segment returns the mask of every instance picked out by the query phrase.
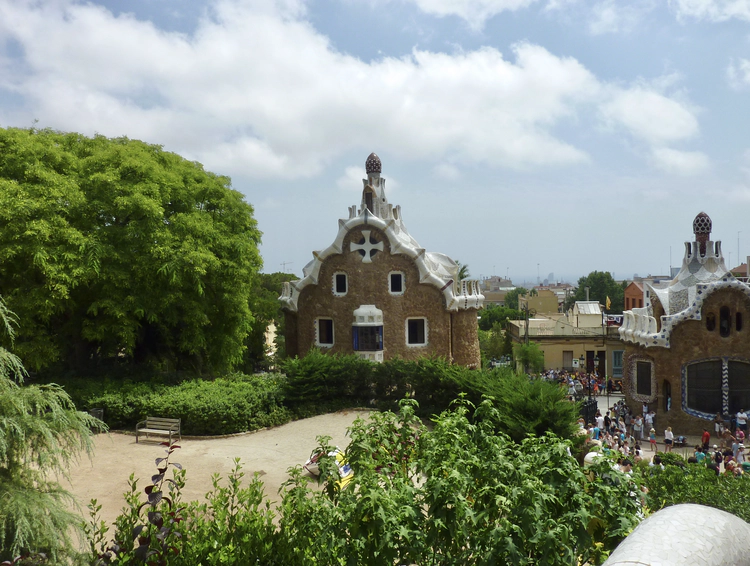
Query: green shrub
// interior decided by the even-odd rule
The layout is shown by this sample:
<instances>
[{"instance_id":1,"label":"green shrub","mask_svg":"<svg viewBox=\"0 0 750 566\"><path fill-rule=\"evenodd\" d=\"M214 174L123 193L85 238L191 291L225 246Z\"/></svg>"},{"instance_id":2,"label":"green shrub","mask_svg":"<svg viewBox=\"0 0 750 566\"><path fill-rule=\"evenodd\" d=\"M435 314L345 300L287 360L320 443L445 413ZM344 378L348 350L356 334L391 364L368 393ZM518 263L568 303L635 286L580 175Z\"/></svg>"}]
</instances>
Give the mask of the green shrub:
<instances>
[{"instance_id":1,"label":"green shrub","mask_svg":"<svg viewBox=\"0 0 750 566\"><path fill-rule=\"evenodd\" d=\"M441 358L424 358L414 361L394 359L377 365L353 355L343 356L329 355L313 350L305 358L288 360L282 368L286 374L285 395L287 404L296 412L316 406L327 407L336 401L353 406L366 406L391 410L407 395L419 402L419 416L428 418L447 409L455 399L462 397L478 406L486 396L493 398L499 409L497 427L518 443L530 433L540 436L549 430L564 438L574 438L576 430L577 407L566 400L565 392L557 385L541 380L530 380L526 375L516 375L508 366L490 370L475 370L452 364Z\"/></svg>"},{"instance_id":2,"label":"green shrub","mask_svg":"<svg viewBox=\"0 0 750 566\"><path fill-rule=\"evenodd\" d=\"M716 475L715 471L702 464L688 464L683 467L672 465L665 466L665 470L650 468L646 480L646 485L649 489L647 502L650 508L655 511L668 506L683 503L692 503L704 505L726 511L750 522L750 478L743 476L736 477L731 474Z\"/></svg>"},{"instance_id":3,"label":"green shrub","mask_svg":"<svg viewBox=\"0 0 750 566\"><path fill-rule=\"evenodd\" d=\"M183 381L169 386L159 381L149 382L137 382L114 380L89 381L82 379L63 380L66 390L76 391L77 406L85 409L100 408L104 410L104 420L112 429L133 429L138 421L148 416L156 416L182 419L182 433L188 435L221 435L247 431L282 424L292 419L292 413L283 405L283 376L276 374L252 375L236 374L212 381L197 379Z\"/></svg>"},{"instance_id":4,"label":"green shrub","mask_svg":"<svg viewBox=\"0 0 750 566\"><path fill-rule=\"evenodd\" d=\"M153 552L152 562L171 566L263 564L273 566L364 564L387 566L396 564L475 565L501 564L562 566L573 564L600 564L611 550L639 521L639 502L631 495L635 487L606 460L585 472L568 453L570 443L554 436L530 437L519 444L494 429L498 408L488 399L475 408L466 401L436 417L433 430L426 428L417 416L418 404L406 399L398 413L375 413L367 420L358 419L350 429L351 442L346 454L354 472L350 485L340 489L330 457L320 461L324 490L312 489L300 466L293 468L275 509L263 497L263 487L257 476L244 488L239 460L224 484L217 476L204 504L178 505L179 493L161 497L166 463L146 489L147 504L132 483L123 515L117 519L115 538L121 543L108 549L103 527L94 525L91 564L100 556L124 564L139 564L138 555ZM163 540L142 535L163 519L171 538L169 552L162 552ZM180 486L185 476L177 472L174 485ZM327 438L320 438L322 451L328 453Z\"/></svg>"}]
</instances>

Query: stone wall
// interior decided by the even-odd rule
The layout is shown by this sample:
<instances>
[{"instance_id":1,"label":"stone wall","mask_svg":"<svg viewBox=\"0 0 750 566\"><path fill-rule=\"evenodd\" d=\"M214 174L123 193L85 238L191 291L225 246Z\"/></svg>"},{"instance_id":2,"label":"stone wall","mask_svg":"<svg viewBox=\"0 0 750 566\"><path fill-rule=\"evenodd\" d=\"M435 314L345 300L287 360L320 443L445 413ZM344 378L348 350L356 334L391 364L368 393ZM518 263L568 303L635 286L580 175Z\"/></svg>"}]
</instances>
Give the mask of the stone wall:
<instances>
[{"instance_id":1,"label":"stone wall","mask_svg":"<svg viewBox=\"0 0 750 566\"><path fill-rule=\"evenodd\" d=\"M442 356L466 365L479 365L476 310L460 311L452 316L445 308L445 300L441 290L431 285L419 283L419 272L413 261L405 255L391 255L388 240L382 232L371 226L360 226L345 236L342 248L343 253L329 256L322 262L317 285L309 285L301 291L298 301L298 312L287 316L287 350L290 355L303 355L316 344L316 319L321 316L334 320L334 346L320 349L334 353L353 353L352 333L353 311L364 304L374 305L383 312L383 354L385 360L397 356L410 360L426 356ZM427 346L409 346L406 342L406 320L413 317L424 317L427 321ZM358 251L350 251L350 242L360 242L366 229L370 231L370 240L382 243L384 249L372 255L370 263L364 263ZM403 272L404 293L400 295L390 293L389 278L391 272ZM337 272L347 275L347 293L341 297L334 294L334 276ZM454 324L458 330L458 335L452 335ZM296 351L290 345L296 339Z\"/></svg>"},{"instance_id":2,"label":"stone wall","mask_svg":"<svg viewBox=\"0 0 750 566\"><path fill-rule=\"evenodd\" d=\"M652 360L654 380L650 405L657 413L657 433L662 435L664 427L671 426L676 435L685 434L700 434L704 426L711 430L710 421L684 413L682 406L682 372L685 365L694 361L726 357L750 361L750 301L744 293L734 289L725 288L714 291L704 301L700 320L687 320L675 327L671 335L669 349L660 347L646 348L639 345L627 344L624 362L624 385L626 389L627 403L640 415L643 399L636 394L634 379L634 363L638 360ZM719 329L719 310L725 306L730 310L731 329L728 337L721 336ZM666 394L667 382L671 388L671 411L666 411ZM709 314L713 314L716 322L714 330L708 330L706 324ZM742 321L742 330L736 331L736 315L739 311Z\"/></svg>"}]
</instances>

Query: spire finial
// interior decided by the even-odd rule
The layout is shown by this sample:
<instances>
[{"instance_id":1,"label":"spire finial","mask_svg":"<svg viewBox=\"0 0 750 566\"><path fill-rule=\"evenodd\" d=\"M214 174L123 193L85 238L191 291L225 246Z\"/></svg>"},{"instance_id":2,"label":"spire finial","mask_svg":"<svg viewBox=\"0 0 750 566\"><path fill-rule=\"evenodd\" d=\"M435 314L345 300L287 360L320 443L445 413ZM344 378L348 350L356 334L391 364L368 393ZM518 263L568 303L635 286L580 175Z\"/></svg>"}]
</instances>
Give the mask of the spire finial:
<instances>
[{"instance_id":1,"label":"spire finial","mask_svg":"<svg viewBox=\"0 0 750 566\"><path fill-rule=\"evenodd\" d=\"M380 174L381 172L382 166L380 158L373 152L367 157L365 165L367 174L374 174L372 173Z\"/></svg>"},{"instance_id":2,"label":"spire finial","mask_svg":"<svg viewBox=\"0 0 750 566\"><path fill-rule=\"evenodd\" d=\"M693 228L695 237L700 246L700 255L705 257L706 249L706 244L709 239L712 226L712 222L709 216L704 212L700 212L695 218L693 222Z\"/></svg>"}]
</instances>

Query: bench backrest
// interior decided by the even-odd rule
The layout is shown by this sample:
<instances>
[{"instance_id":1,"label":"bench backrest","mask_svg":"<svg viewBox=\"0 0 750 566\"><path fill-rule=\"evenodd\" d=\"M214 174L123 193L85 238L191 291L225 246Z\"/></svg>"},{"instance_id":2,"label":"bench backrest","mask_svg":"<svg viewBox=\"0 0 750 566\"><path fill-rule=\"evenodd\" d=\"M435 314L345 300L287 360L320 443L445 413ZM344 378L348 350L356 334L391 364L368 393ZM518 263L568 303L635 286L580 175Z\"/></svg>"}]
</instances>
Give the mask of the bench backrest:
<instances>
[{"instance_id":1,"label":"bench backrest","mask_svg":"<svg viewBox=\"0 0 750 566\"><path fill-rule=\"evenodd\" d=\"M146 422L146 427L149 428L170 430L171 429L179 429L181 421L181 419L168 418L152 417L147 417Z\"/></svg>"}]
</instances>

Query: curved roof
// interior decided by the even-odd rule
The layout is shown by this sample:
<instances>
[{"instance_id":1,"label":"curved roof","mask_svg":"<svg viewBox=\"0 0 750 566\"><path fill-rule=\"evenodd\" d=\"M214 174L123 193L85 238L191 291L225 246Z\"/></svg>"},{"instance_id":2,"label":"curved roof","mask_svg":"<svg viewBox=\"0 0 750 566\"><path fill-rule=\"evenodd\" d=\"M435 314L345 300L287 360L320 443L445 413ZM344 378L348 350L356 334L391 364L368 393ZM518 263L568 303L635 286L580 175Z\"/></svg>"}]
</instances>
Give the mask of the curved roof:
<instances>
[{"instance_id":1,"label":"curved roof","mask_svg":"<svg viewBox=\"0 0 750 566\"><path fill-rule=\"evenodd\" d=\"M299 294L306 286L318 284L320 269L324 260L331 255L344 253L343 244L346 235L354 229L366 226L370 226L383 232L389 243L390 253L405 255L413 260L420 274L419 282L433 286L443 293L447 310L476 309L482 308L484 299L477 280L458 280L459 266L448 255L425 251L409 233L403 222L399 206L390 205L385 196L385 179L380 176L381 162L373 152L366 160L367 179L363 180L364 185L361 205L358 212L356 206L349 207L349 219L340 219L338 233L333 243L322 251L314 251L312 260L303 269L303 279L284 284L282 294L279 298L284 308L297 312ZM376 199L367 202L372 193L376 195Z\"/></svg>"},{"instance_id":2,"label":"curved roof","mask_svg":"<svg viewBox=\"0 0 750 566\"><path fill-rule=\"evenodd\" d=\"M355 228L369 226L379 229L388 240L391 254L402 254L413 260L420 274L419 282L432 285L443 293L447 310L474 309L482 308L484 299L477 280L458 281L458 265L445 254L428 252L420 247L407 231L400 219L393 218L392 209L390 218L383 219L370 213L365 206L355 217L352 206L352 216L347 220L340 220L338 233L333 243L323 250L313 252L314 259L305 266L302 279L285 284L280 300L285 308L296 312L299 294L306 286L318 284L320 269L324 260L331 255L344 253L343 242L346 235Z\"/></svg>"},{"instance_id":3,"label":"curved roof","mask_svg":"<svg viewBox=\"0 0 750 566\"><path fill-rule=\"evenodd\" d=\"M695 242L685 242L685 252L680 272L672 281L662 284L647 284L651 297L657 298L665 313L661 318L661 329L653 315L653 306L649 297L645 307L623 312L623 323L619 331L622 340L637 343L646 347L657 346L669 348L671 334L674 326L686 320L700 320L702 304L706 297L719 289L736 288L750 296L750 287L739 281L729 272L724 263L720 241L714 242L707 239L711 226L711 219L702 211L695 218L693 223Z\"/></svg>"}]
</instances>

